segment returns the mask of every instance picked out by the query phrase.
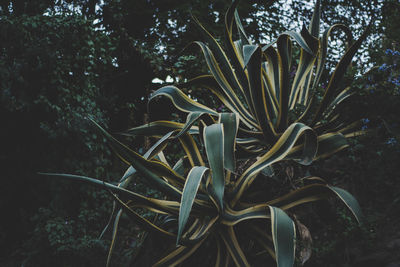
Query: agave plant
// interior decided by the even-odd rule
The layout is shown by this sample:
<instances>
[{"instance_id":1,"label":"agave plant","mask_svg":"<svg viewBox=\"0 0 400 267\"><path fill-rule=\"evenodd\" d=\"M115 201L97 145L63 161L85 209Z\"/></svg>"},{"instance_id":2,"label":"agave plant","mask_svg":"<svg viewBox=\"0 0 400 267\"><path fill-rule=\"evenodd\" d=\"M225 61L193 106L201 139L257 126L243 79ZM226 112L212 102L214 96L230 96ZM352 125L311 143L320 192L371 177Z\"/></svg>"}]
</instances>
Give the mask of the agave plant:
<instances>
[{"instance_id":1,"label":"agave plant","mask_svg":"<svg viewBox=\"0 0 400 267\"><path fill-rule=\"evenodd\" d=\"M55 176L86 182L109 191L115 200L113 239L108 259L109 265L121 214L125 213L146 230L157 233L170 242L171 250L153 265L179 265L201 248L208 247L209 256L203 260L212 260L216 266L228 266L231 262L237 266L248 266L263 252L269 253L279 266L293 266L295 258L296 223L292 219L293 209L301 205L335 196L342 200L359 222L362 216L358 203L347 191L327 184L323 179L316 177L302 177L294 188L282 195L272 194L263 187L254 187L255 181L267 178L261 173L277 163L288 159L307 166L314 160L331 154L347 146L345 136L355 135L354 124L345 124L342 117L340 105L350 94L350 90L340 82L366 33L353 43L350 30L343 25L330 26L319 38L320 4L318 0L309 27L298 33L289 31L282 34L270 45L254 45L246 36L236 11L238 1L234 1L225 16L226 32L225 52L214 38L198 23L208 43L195 42L202 50L211 74L197 77L182 86L198 85L211 91L229 109L230 113L220 113L191 99L175 86L167 86L155 91L150 100L160 96L167 96L179 110L189 113L185 123L169 121L157 121L125 131L124 135L143 135L157 137L158 141L143 155L138 154L116 139L95 123L108 140L116 154L129 167L117 185L88 177L65 174L48 174ZM325 64L328 38L334 29L342 29L348 36L349 47L337 65L321 100L319 100L320 81ZM147 197L128 189L129 184L133 177L139 177L150 186L162 193L162 198ZM165 147L178 141L182 147L185 155L171 166L164 155ZM294 78L290 78L289 71L292 66L291 38L300 45L300 58ZM157 220L151 221L140 214L140 209L146 209L158 215ZM233 25L237 28L240 39L233 42Z\"/></svg>"},{"instance_id":2,"label":"agave plant","mask_svg":"<svg viewBox=\"0 0 400 267\"><path fill-rule=\"evenodd\" d=\"M210 246L207 250L211 256L205 260L212 260L216 266L227 266L230 262L238 266L250 266L247 255L250 250L253 262L257 259L252 248L269 253L279 266L293 266L295 258L296 225L287 212L300 205L336 196L344 202L359 221L362 216L358 203L347 191L327 184L321 178L313 177L302 178L301 186L281 196L267 196L268 201L257 202L247 195L245 190L259 175L262 169L285 158L290 152L297 140L303 136L309 140L298 157L294 157L297 161L306 162L313 158L317 151L317 139L312 129L300 123L294 124L285 131L285 142L277 142L269 151L268 161L261 158L238 174L234 174L235 166L235 149L240 118L234 113L221 113L216 122L209 125L205 125L201 133L204 143L204 152L199 148L199 144L188 130L173 130L162 137L142 156L128 148L96 124L107 139L120 159L130 166L117 185L97 179L81 176L65 174L46 174L89 183L111 192L119 209L115 218L113 238L108 261L109 265L120 218L123 212L146 230L154 232L169 240L171 251L154 262L154 266L174 266L182 263L202 246ZM143 196L126 188L133 176L139 176L165 196L160 199ZM184 156L171 168L162 153L166 146L175 140L179 140L185 152ZM156 214L164 216L163 220L151 222L138 213L137 209L146 209ZM264 188L252 189L251 194L267 194ZM167 227L164 222L173 222L173 227ZM246 233L238 239L237 233Z\"/></svg>"},{"instance_id":3,"label":"agave plant","mask_svg":"<svg viewBox=\"0 0 400 267\"><path fill-rule=\"evenodd\" d=\"M336 24L327 28L320 37L320 0L316 3L314 12L308 28L304 27L301 32L287 31L283 33L271 43L264 45L253 44L244 31L236 10L239 0L232 3L225 16L225 51L213 36L195 19L206 42L194 41L201 49L208 67L210 74L201 75L181 85L185 88L191 86L208 90L221 101L224 106L239 117L240 122L237 142L241 157L246 156L250 158L267 152L274 143L281 139L287 129L294 123L304 123L313 129L318 137L318 153L315 159L328 156L346 147L346 137L357 135L358 122L346 122L341 106L352 93L349 87L341 82L356 52L367 35L366 30L357 41L353 41L352 33L346 25ZM182 127L192 124L206 114L215 118L218 117L218 112L191 99L175 86L169 85L158 90L151 96L150 101L159 96L167 96L179 110L188 113L186 125L180 125L164 121L157 121L125 131L126 135L161 135L176 127ZM323 92L321 78L326 66L328 42L332 32L338 30L343 31L347 37L348 46L330 78L329 82ZM292 40L299 45L300 56L297 65L292 57ZM234 42L234 26L236 26L239 39ZM296 69L294 77L290 77L292 68Z\"/></svg>"}]
</instances>

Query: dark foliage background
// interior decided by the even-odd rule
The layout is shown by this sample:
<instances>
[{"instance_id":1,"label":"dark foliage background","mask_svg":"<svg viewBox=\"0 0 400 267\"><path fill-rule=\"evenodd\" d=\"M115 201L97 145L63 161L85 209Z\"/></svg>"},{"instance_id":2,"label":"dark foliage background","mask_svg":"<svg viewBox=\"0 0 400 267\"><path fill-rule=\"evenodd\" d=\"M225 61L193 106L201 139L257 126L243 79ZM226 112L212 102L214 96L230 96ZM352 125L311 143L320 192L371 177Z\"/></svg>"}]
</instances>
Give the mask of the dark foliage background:
<instances>
[{"instance_id":1,"label":"dark foliage background","mask_svg":"<svg viewBox=\"0 0 400 267\"><path fill-rule=\"evenodd\" d=\"M96 0L0 0L0 164L1 168L0 209L2 214L0 224L0 266L101 266L105 264L109 242L109 232L102 239L98 238L108 219L112 204L107 194L83 185L57 181L39 176L38 171L64 172L88 175L110 181L117 181L125 169L111 153L102 137L98 136L88 121L89 116L115 132L158 118L165 118L174 113L166 103L159 101L147 110L147 96L161 85L152 82L154 78L177 81L203 73L205 65L199 52L184 48L192 41L201 38L191 21L192 13L217 37L222 38L224 13L231 1L223 0L210 1ZM400 91L400 29L399 25L400 3L396 0L377 1L324 0L322 21L327 25L340 22L351 26L357 37L373 16L375 20L370 37L363 47L348 77L356 76L353 86L358 96L351 101L348 110L349 117L364 114L363 127L367 134L352 141L351 148L313 166L309 172L325 177L332 183L346 188L358 198L366 216L366 223L360 229L340 205L315 205L310 209L311 216L304 216L301 221L309 227L314 239L314 255L305 266L399 266L400 234L400 183L399 172L400 152ZM298 28L309 19L313 4L308 1L293 0L292 2L267 0L247 1L242 0L239 10L246 29L253 39L265 43L284 29ZM138 251L137 246L143 239L143 233L127 219L123 218L113 262L114 266L129 266ZM139 138L127 141L139 152L150 141ZM334 43L331 48L330 67L335 64L335 55L341 52L340 43ZM147 187L138 182L136 190L152 194ZM203 92L192 92L200 98ZM141 250L142 255L152 255Z\"/></svg>"}]
</instances>

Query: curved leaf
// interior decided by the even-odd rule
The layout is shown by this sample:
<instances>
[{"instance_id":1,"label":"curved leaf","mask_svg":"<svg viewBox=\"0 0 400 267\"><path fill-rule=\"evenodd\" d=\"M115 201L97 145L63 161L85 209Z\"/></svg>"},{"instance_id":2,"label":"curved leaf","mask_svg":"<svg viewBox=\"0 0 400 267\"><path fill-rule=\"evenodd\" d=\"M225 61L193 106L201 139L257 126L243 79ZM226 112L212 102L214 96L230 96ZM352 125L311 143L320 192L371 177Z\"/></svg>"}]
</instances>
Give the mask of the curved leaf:
<instances>
[{"instance_id":1,"label":"curved leaf","mask_svg":"<svg viewBox=\"0 0 400 267\"><path fill-rule=\"evenodd\" d=\"M283 211L281 209L271 206L270 205L271 219L271 224L273 241L274 245L277 264L278 267L292 267L294 263L295 255L295 225L291 218Z\"/></svg>"},{"instance_id":2,"label":"curved leaf","mask_svg":"<svg viewBox=\"0 0 400 267\"><path fill-rule=\"evenodd\" d=\"M204 128L204 139L206 152L210 167L212 176L212 189L216 195L216 199L218 206L221 212L223 209L223 201L225 184L224 165L224 141L223 124L214 124Z\"/></svg>"},{"instance_id":3,"label":"curved leaf","mask_svg":"<svg viewBox=\"0 0 400 267\"><path fill-rule=\"evenodd\" d=\"M183 232L191 211L193 203L195 198L202 178L208 169L207 167L201 166L199 167L197 166L192 168L187 177L186 180L183 191L182 196L179 213L178 226L177 240L177 244L179 243Z\"/></svg>"}]
</instances>

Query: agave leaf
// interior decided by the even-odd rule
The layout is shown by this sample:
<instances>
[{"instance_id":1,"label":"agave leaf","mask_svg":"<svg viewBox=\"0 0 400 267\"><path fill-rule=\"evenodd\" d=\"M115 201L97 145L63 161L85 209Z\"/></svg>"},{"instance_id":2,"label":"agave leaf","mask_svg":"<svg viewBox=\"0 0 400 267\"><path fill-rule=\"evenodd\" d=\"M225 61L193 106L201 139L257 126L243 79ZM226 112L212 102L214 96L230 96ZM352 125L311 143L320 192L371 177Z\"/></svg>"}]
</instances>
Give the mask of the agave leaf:
<instances>
[{"instance_id":1,"label":"agave leaf","mask_svg":"<svg viewBox=\"0 0 400 267\"><path fill-rule=\"evenodd\" d=\"M181 195L181 191L172 185L168 183L163 179L160 176L167 178L170 182L176 185L180 183L184 182L184 178L180 176L165 164L161 162L152 160L152 161L147 160L137 153L133 151L117 140L109 134L99 125L96 122L92 121L98 128L101 132L110 142L112 148L119 158L129 165L131 165L142 175L147 178L146 180L157 188L162 192L169 195L174 198L179 199Z\"/></svg>"},{"instance_id":2,"label":"agave leaf","mask_svg":"<svg viewBox=\"0 0 400 267\"><path fill-rule=\"evenodd\" d=\"M271 100L267 101L265 98L269 96L264 85L262 81L262 71L261 66L262 52L260 47L256 46L246 45L244 49L245 62L248 63L249 89L250 89L251 103L255 112L256 117L259 125L260 125L266 140L275 140L277 135L274 128L272 124L270 112L271 107L267 107L267 102L271 102Z\"/></svg>"},{"instance_id":3,"label":"agave leaf","mask_svg":"<svg viewBox=\"0 0 400 267\"><path fill-rule=\"evenodd\" d=\"M110 245L108 254L107 259L106 267L109 267L111 263L111 258L113 250L115 246L116 237L117 235L119 222L122 214L122 213L123 210L121 208L118 212L114 221L114 225L113 230L111 243Z\"/></svg>"},{"instance_id":4,"label":"agave leaf","mask_svg":"<svg viewBox=\"0 0 400 267\"><path fill-rule=\"evenodd\" d=\"M339 132L331 132L318 136L318 149L317 153L314 158L314 160L319 160L330 156L331 155L348 147L348 143L345 136ZM291 149L290 153L288 154L286 158L289 159L299 158L303 147L303 145L297 145Z\"/></svg>"},{"instance_id":5,"label":"agave leaf","mask_svg":"<svg viewBox=\"0 0 400 267\"><path fill-rule=\"evenodd\" d=\"M152 223L145 218L140 215L133 210L125 203L118 197L113 193L111 193L111 194L123 210L126 211L126 214L137 223L146 230L155 232L169 239L175 239L176 235L165 230Z\"/></svg>"},{"instance_id":6,"label":"agave leaf","mask_svg":"<svg viewBox=\"0 0 400 267\"><path fill-rule=\"evenodd\" d=\"M219 94L225 95L226 98L229 99L230 104L234 107L234 111L240 114L243 123L247 125L250 128L258 128L257 124L249 111L242 104L234 90L228 82L222 72L211 50L202 42L197 41L195 44L199 45L202 50L204 57L205 55L206 62L211 73L214 77L217 82L220 86L213 90L223 90Z\"/></svg>"},{"instance_id":7,"label":"agave leaf","mask_svg":"<svg viewBox=\"0 0 400 267\"><path fill-rule=\"evenodd\" d=\"M158 140L143 156L144 159L151 159L155 157L157 155L167 146L167 142L170 137L176 132L176 130L168 133Z\"/></svg>"},{"instance_id":8,"label":"agave leaf","mask_svg":"<svg viewBox=\"0 0 400 267\"><path fill-rule=\"evenodd\" d=\"M290 93L289 84L290 79L289 74L292 56L290 39L288 35L280 35L277 40L277 45L279 57L279 66L280 70L279 75L280 83L279 100L279 110L277 122L277 131L283 131L286 129L288 121L288 113L289 97Z\"/></svg>"},{"instance_id":9,"label":"agave leaf","mask_svg":"<svg viewBox=\"0 0 400 267\"><path fill-rule=\"evenodd\" d=\"M313 53L311 54L307 52L303 49L300 50L300 59L294 79L292 85L291 94L289 100L289 105L290 109L293 109L296 103L296 99L299 98L299 103L304 102L304 100L307 96L308 88L308 84L306 84L311 74L312 69L315 61L317 52L319 48L319 41L311 35L305 27L302 28L301 34L308 43Z\"/></svg>"},{"instance_id":10,"label":"agave leaf","mask_svg":"<svg viewBox=\"0 0 400 267\"><path fill-rule=\"evenodd\" d=\"M187 117L186 120L184 127L181 130L174 138L177 138L186 133L192 126L195 122L202 118L206 119L209 121L213 121L213 119L208 113L202 112L190 112Z\"/></svg>"},{"instance_id":11,"label":"agave leaf","mask_svg":"<svg viewBox=\"0 0 400 267\"><path fill-rule=\"evenodd\" d=\"M217 204L221 212L223 209L223 203L225 183L224 166L224 134L223 130L224 128L222 124L214 124L204 128L204 139L206 152L210 167L212 175L212 188L216 196Z\"/></svg>"},{"instance_id":12,"label":"agave leaf","mask_svg":"<svg viewBox=\"0 0 400 267\"><path fill-rule=\"evenodd\" d=\"M271 206L270 205L272 234L277 264L278 267L292 267L294 263L295 255L295 225L291 218L283 211L281 209Z\"/></svg>"},{"instance_id":13,"label":"agave leaf","mask_svg":"<svg viewBox=\"0 0 400 267\"><path fill-rule=\"evenodd\" d=\"M204 166L205 164L203 160L199 149L197 145L192 136L186 133L178 138L181 144L192 167L197 166Z\"/></svg>"},{"instance_id":14,"label":"agave leaf","mask_svg":"<svg viewBox=\"0 0 400 267\"><path fill-rule=\"evenodd\" d=\"M197 166L192 168L187 177L186 180L183 191L182 196L179 213L178 228L177 240L177 244L179 243L183 232L191 211L194 200L196 197L197 192L200 185L201 179L208 169L207 167L201 166Z\"/></svg>"},{"instance_id":15,"label":"agave leaf","mask_svg":"<svg viewBox=\"0 0 400 267\"><path fill-rule=\"evenodd\" d=\"M220 233L222 238L229 252L229 253L234 261L236 266L250 266L244 254L236 237L236 235L233 229L233 227L225 227Z\"/></svg>"},{"instance_id":16,"label":"agave leaf","mask_svg":"<svg viewBox=\"0 0 400 267\"><path fill-rule=\"evenodd\" d=\"M308 30L309 30L310 34L316 38L318 38L320 33L320 21L321 9L321 5L320 0L317 0L315 6L314 5L314 10L310 23Z\"/></svg>"},{"instance_id":17,"label":"agave leaf","mask_svg":"<svg viewBox=\"0 0 400 267\"><path fill-rule=\"evenodd\" d=\"M113 192L118 194L125 199L131 200L136 203L140 204L144 207L151 208L162 211L166 213L170 213L178 215L179 209L179 202L175 201L160 200L143 196L137 193L131 191L103 181L96 179L84 176L68 174L48 173L39 173L43 175L56 177L83 182L92 185L96 186L104 190L109 190Z\"/></svg>"},{"instance_id":18,"label":"agave leaf","mask_svg":"<svg viewBox=\"0 0 400 267\"><path fill-rule=\"evenodd\" d=\"M357 220L360 224L362 223L363 215L360 207L358 202L350 193L343 189L336 187L332 186L328 186L328 188L332 190L345 204L353 214Z\"/></svg>"},{"instance_id":19,"label":"agave leaf","mask_svg":"<svg viewBox=\"0 0 400 267\"><path fill-rule=\"evenodd\" d=\"M224 146L224 168L230 171L234 173L236 164L235 153L236 137L238 129L239 124L239 120L238 116L234 113L221 113L219 119L219 123L223 124Z\"/></svg>"},{"instance_id":20,"label":"agave leaf","mask_svg":"<svg viewBox=\"0 0 400 267\"><path fill-rule=\"evenodd\" d=\"M173 103L175 107L184 112L202 112L214 115L217 115L217 112L191 99L187 96L180 90L174 86L164 86L153 93L149 100L150 101L159 96L165 96L169 98Z\"/></svg>"},{"instance_id":21,"label":"agave leaf","mask_svg":"<svg viewBox=\"0 0 400 267\"><path fill-rule=\"evenodd\" d=\"M231 202L232 205L239 200L244 191L249 187L256 177L259 172L266 167L276 162L285 158L291 150L300 136L305 135L305 142L303 148L303 153L298 160L299 163L306 165L311 163L317 152L317 138L313 130L309 127L300 123L294 123L289 127L270 150L262 156L241 175L235 185L234 196Z\"/></svg>"},{"instance_id":22,"label":"agave leaf","mask_svg":"<svg viewBox=\"0 0 400 267\"><path fill-rule=\"evenodd\" d=\"M351 45L339 62L336 67L334 73L333 73L326 90L322 100L315 115L313 120L312 125L315 125L316 123L321 117L326 108L329 104L331 100L335 95L337 93L337 89L347 69L351 62L353 57L367 36L369 31L370 25L363 33L358 40Z\"/></svg>"},{"instance_id":23,"label":"agave leaf","mask_svg":"<svg viewBox=\"0 0 400 267\"><path fill-rule=\"evenodd\" d=\"M243 72L242 67L235 72L225 53L219 44L216 40L201 24L195 17L194 20L199 27L206 41L209 45L210 50L215 57L217 63L222 75L224 76L231 87L237 94L243 96L244 90L242 86L244 83L240 84L236 76L236 72Z\"/></svg>"},{"instance_id":24,"label":"agave leaf","mask_svg":"<svg viewBox=\"0 0 400 267\"><path fill-rule=\"evenodd\" d=\"M262 54L266 57L267 63L267 68L265 68L266 73L268 73L268 75L266 75L270 81L270 87L272 88L271 93L275 97L274 102L279 102L280 100L280 67L279 56L276 50L272 47L269 47L264 50L263 48L264 54Z\"/></svg>"},{"instance_id":25,"label":"agave leaf","mask_svg":"<svg viewBox=\"0 0 400 267\"><path fill-rule=\"evenodd\" d=\"M170 132L174 130L181 129L185 128L185 124L171 121L155 121L136 127L132 128L120 133L120 134L128 136L134 136L141 135L148 136L161 137ZM193 126L189 129L189 133L193 134L197 134L199 133L198 128L197 126Z\"/></svg>"}]
</instances>

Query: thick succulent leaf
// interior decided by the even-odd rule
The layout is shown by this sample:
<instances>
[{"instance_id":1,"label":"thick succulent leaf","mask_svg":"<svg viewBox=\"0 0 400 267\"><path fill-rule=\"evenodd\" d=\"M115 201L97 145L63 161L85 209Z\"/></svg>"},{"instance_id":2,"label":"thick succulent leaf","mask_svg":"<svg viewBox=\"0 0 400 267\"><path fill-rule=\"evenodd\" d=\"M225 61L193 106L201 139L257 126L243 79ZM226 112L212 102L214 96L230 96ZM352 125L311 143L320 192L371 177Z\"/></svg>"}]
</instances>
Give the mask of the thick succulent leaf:
<instances>
[{"instance_id":1,"label":"thick succulent leaf","mask_svg":"<svg viewBox=\"0 0 400 267\"><path fill-rule=\"evenodd\" d=\"M288 111L290 90L289 87L290 78L289 73L291 62L292 55L291 48L291 43L288 35L280 35L277 40L277 44L279 59L280 77L279 106L279 110L277 122L277 131L283 131L287 128L288 120Z\"/></svg>"},{"instance_id":2,"label":"thick succulent leaf","mask_svg":"<svg viewBox=\"0 0 400 267\"><path fill-rule=\"evenodd\" d=\"M265 88L262 79L262 71L261 66L262 52L260 46L246 45L244 48L244 52L245 60L248 64L249 87L250 91L251 101L259 126L260 125L264 135L265 140L270 140L271 142L275 140L277 135L273 126L271 118L272 117L270 109L272 109L272 107L266 104L272 100L267 101L266 97L270 97L267 91L266 93L267 88Z\"/></svg>"},{"instance_id":3,"label":"thick succulent leaf","mask_svg":"<svg viewBox=\"0 0 400 267\"><path fill-rule=\"evenodd\" d=\"M291 92L289 100L289 108L293 109L295 105L298 98L301 100L302 96L305 97L309 88L306 85L306 81L310 74L314 65L314 64L319 47L318 39L314 38L308 31L307 29L303 27L301 34L309 45L310 49L314 52L311 54L307 52L303 49L300 50L300 60L298 64L297 69L292 85Z\"/></svg>"},{"instance_id":4,"label":"thick succulent leaf","mask_svg":"<svg viewBox=\"0 0 400 267\"><path fill-rule=\"evenodd\" d=\"M271 92L275 97L276 100L273 101L279 102L280 100L280 62L278 52L271 46L264 50L264 56L266 57L267 63L267 67L265 70L268 75L266 75L270 80L270 85L272 89Z\"/></svg>"},{"instance_id":5,"label":"thick succulent leaf","mask_svg":"<svg viewBox=\"0 0 400 267\"><path fill-rule=\"evenodd\" d=\"M329 104L334 96L338 93L337 90L346 71L351 62L353 57L365 39L369 31L369 26L355 43L354 42L346 52L337 65L328 85L322 100L315 115L313 120L312 125L314 125L318 122L326 108Z\"/></svg>"},{"instance_id":6,"label":"thick succulent leaf","mask_svg":"<svg viewBox=\"0 0 400 267\"><path fill-rule=\"evenodd\" d=\"M183 191L182 196L179 213L178 225L177 244L179 243L181 237L188 219L192 208L193 203L197 193L202 178L208 169L207 167L201 166L197 166L192 168L187 177L186 180Z\"/></svg>"},{"instance_id":7,"label":"thick succulent leaf","mask_svg":"<svg viewBox=\"0 0 400 267\"><path fill-rule=\"evenodd\" d=\"M115 248L115 243L117 235L119 222L122 214L122 210L121 208L118 212L114 221L114 225L113 230L111 242L108 253L106 267L109 267L111 263L111 257L113 252L114 246Z\"/></svg>"},{"instance_id":8,"label":"thick succulent leaf","mask_svg":"<svg viewBox=\"0 0 400 267\"><path fill-rule=\"evenodd\" d=\"M120 134L128 136L150 136L161 137L168 133L174 130L181 129L185 128L185 124L171 121L155 121L136 127L132 128L120 133ZM193 134L197 134L199 133L198 128L197 126L193 126L189 129L189 133Z\"/></svg>"},{"instance_id":9,"label":"thick succulent leaf","mask_svg":"<svg viewBox=\"0 0 400 267\"><path fill-rule=\"evenodd\" d=\"M221 236L236 266L250 266L244 254L236 237L233 227L225 227L227 228L223 228L221 232Z\"/></svg>"},{"instance_id":10,"label":"thick succulent leaf","mask_svg":"<svg viewBox=\"0 0 400 267\"><path fill-rule=\"evenodd\" d=\"M314 5L314 10L311 21L308 29L311 35L317 38L319 37L320 29L320 23L321 9L321 5L320 0L317 0L315 6Z\"/></svg>"},{"instance_id":11,"label":"thick succulent leaf","mask_svg":"<svg viewBox=\"0 0 400 267\"><path fill-rule=\"evenodd\" d=\"M248 37L244 30L244 28L240 20L239 15L237 11L236 9L234 13L235 21L242 44L247 44L251 45L252 43L251 39L249 38Z\"/></svg>"},{"instance_id":12,"label":"thick succulent leaf","mask_svg":"<svg viewBox=\"0 0 400 267\"><path fill-rule=\"evenodd\" d=\"M243 91L246 102L250 102L250 96L248 90L248 84L247 77L244 71L244 65L243 61L242 48L241 50L243 44L250 44L249 40L245 34L238 15L236 9L239 0L234 0L225 15L225 46L227 50L227 53L240 83L241 87ZM233 40L233 30L232 30L234 22L235 22L238 29L239 35L241 39L239 47Z\"/></svg>"},{"instance_id":13,"label":"thick succulent leaf","mask_svg":"<svg viewBox=\"0 0 400 267\"><path fill-rule=\"evenodd\" d=\"M148 182L154 186L162 192L168 194L172 197L179 199L181 195L181 191L172 185L179 185L184 183L184 178L176 173L169 167L165 164L159 161L151 160L147 160L137 153L133 151L129 148L117 140L108 133L100 126L96 122L92 121L98 128L101 132L110 142L111 147L120 159L129 165L132 165L137 171L139 173L145 177L147 182ZM159 176L165 177L170 183L168 183L163 179Z\"/></svg>"},{"instance_id":14,"label":"thick succulent leaf","mask_svg":"<svg viewBox=\"0 0 400 267\"><path fill-rule=\"evenodd\" d=\"M324 134L318 136L318 150L315 156L314 160L319 160L331 156L331 155L348 147L348 143L345 136L339 132L333 132ZM289 153L286 158L291 159L299 158L302 151L303 145L298 145L293 147Z\"/></svg>"},{"instance_id":15,"label":"thick succulent leaf","mask_svg":"<svg viewBox=\"0 0 400 267\"><path fill-rule=\"evenodd\" d=\"M329 198L333 196L338 197L348 206L358 219L362 218L361 212L358 204L350 194L342 189L338 189L337 192L333 190L331 186L328 186L320 177L310 177L305 180L314 183L302 187L278 198L276 198L264 203L255 205L252 202L251 206L243 209L237 210L226 208L224 213L221 218L221 223L229 226L233 226L245 220L262 219L262 218L267 219L272 218L269 212L269 206L274 206L279 208L282 210L288 210L303 204L317 201ZM337 195L342 193L342 196Z\"/></svg>"},{"instance_id":16,"label":"thick succulent leaf","mask_svg":"<svg viewBox=\"0 0 400 267\"><path fill-rule=\"evenodd\" d=\"M206 152L210 167L212 176L212 188L216 196L216 200L219 208L222 212L223 208L223 204L225 184L224 165L224 134L223 130L224 128L222 124L214 124L204 128L204 139Z\"/></svg>"},{"instance_id":17,"label":"thick succulent leaf","mask_svg":"<svg viewBox=\"0 0 400 267\"><path fill-rule=\"evenodd\" d=\"M207 113L203 112L190 112L188 115L184 126L178 134L173 137L177 138L186 133L192 126L192 125L200 119L205 117L209 119L210 120L212 120L212 116L210 119L209 116L211 116Z\"/></svg>"},{"instance_id":18,"label":"thick succulent leaf","mask_svg":"<svg viewBox=\"0 0 400 267\"><path fill-rule=\"evenodd\" d=\"M301 123L294 123L287 129L271 149L267 153L262 156L243 173L235 185L234 196L232 201L232 205L240 198L243 193L251 184L259 172L266 167L276 162L285 158L289 153L299 138L304 134L305 136L305 142L303 146L303 152L297 161L300 163L306 165L310 164L315 156L317 151L317 137L311 128Z\"/></svg>"},{"instance_id":19,"label":"thick succulent leaf","mask_svg":"<svg viewBox=\"0 0 400 267\"><path fill-rule=\"evenodd\" d=\"M236 141L236 136L238 131L239 121L239 117L234 113L221 113L219 119L219 123L223 124L224 142L224 167L228 170L234 172L236 165L235 153Z\"/></svg>"},{"instance_id":20,"label":"thick succulent leaf","mask_svg":"<svg viewBox=\"0 0 400 267\"><path fill-rule=\"evenodd\" d=\"M156 91L152 94L149 100L149 102L155 98L156 97L161 96L165 96L169 98L172 102L176 108L184 112L202 112L214 115L217 115L217 112L191 99L175 86L164 86Z\"/></svg>"},{"instance_id":21,"label":"thick succulent leaf","mask_svg":"<svg viewBox=\"0 0 400 267\"><path fill-rule=\"evenodd\" d=\"M204 166L205 164L203 160L199 149L195 141L191 135L186 133L178 138L192 167L197 166Z\"/></svg>"},{"instance_id":22,"label":"thick succulent leaf","mask_svg":"<svg viewBox=\"0 0 400 267\"><path fill-rule=\"evenodd\" d=\"M208 47L214 56L223 76L224 76L231 87L236 93L236 94L244 97L243 92L244 94L243 83L239 83L236 73L243 75L243 71L242 67L236 70L232 66L225 53L217 41L201 24L195 17L194 20L199 27L205 39L209 46ZM234 61L236 57L233 57L232 60Z\"/></svg>"},{"instance_id":23,"label":"thick succulent leaf","mask_svg":"<svg viewBox=\"0 0 400 267\"><path fill-rule=\"evenodd\" d=\"M176 130L168 133L158 140L143 156L143 158L147 159L151 159L158 155L167 145L168 140L176 131Z\"/></svg>"},{"instance_id":24,"label":"thick succulent leaf","mask_svg":"<svg viewBox=\"0 0 400 267\"><path fill-rule=\"evenodd\" d=\"M173 201L160 200L142 196L142 195L106 182L96 179L84 176L68 174L48 173L39 173L44 175L63 178L70 180L78 181L90 184L104 190L109 190L114 193L118 194L122 198L133 201L144 207L151 208L162 211L166 213L170 213L178 215L179 211L179 202Z\"/></svg>"},{"instance_id":25,"label":"thick succulent leaf","mask_svg":"<svg viewBox=\"0 0 400 267\"><path fill-rule=\"evenodd\" d=\"M363 217L363 215L360 207L358 202L350 193L343 189L337 187L331 186L329 186L329 189L331 189L345 204L350 210L353 214L359 223L361 224Z\"/></svg>"},{"instance_id":26,"label":"thick succulent leaf","mask_svg":"<svg viewBox=\"0 0 400 267\"><path fill-rule=\"evenodd\" d=\"M202 42L195 42L195 44L199 45L205 57L206 62L211 73L214 77L217 82L220 86L218 88L214 88L214 90L221 90L220 94L224 95L229 100L230 104L235 109L231 112L239 113L241 117L243 123L247 125L250 128L256 128L257 124L249 111L244 107L234 90L231 86L226 79L219 66L211 50Z\"/></svg>"},{"instance_id":27,"label":"thick succulent leaf","mask_svg":"<svg viewBox=\"0 0 400 267\"><path fill-rule=\"evenodd\" d=\"M120 206L126 213L129 217L142 227L148 231L151 231L161 235L169 239L175 239L176 235L166 230L159 227L137 213L133 210L125 203L118 197L113 193L111 193L111 194Z\"/></svg>"},{"instance_id":28,"label":"thick succulent leaf","mask_svg":"<svg viewBox=\"0 0 400 267\"><path fill-rule=\"evenodd\" d=\"M280 38L285 39L293 38L300 46L303 49L307 52L311 54L313 54L314 53L312 49L309 46L307 42L301 34L297 32L291 31L286 31L282 33L281 33L277 39L270 43L264 46L263 46L262 50L264 51L266 50L276 42L280 43L279 42L279 40Z\"/></svg>"},{"instance_id":29,"label":"thick succulent leaf","mask_svg":"<svg viewBox=\"0 0 400 267\"><path fill-rule=\"evenodd\" d=\"M296 231L294 222L285 212L278 208L271 206L270 205L272 234L275 251L277 266L280 267L292 267L294 263L295 257L295 235Z\"/></svg>"}]
</instances>

